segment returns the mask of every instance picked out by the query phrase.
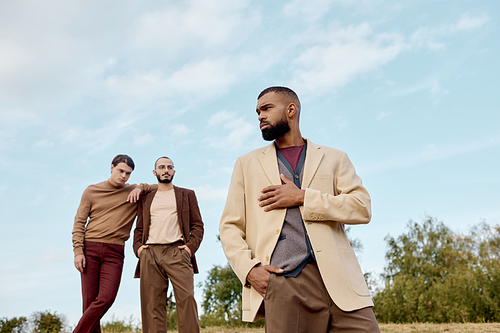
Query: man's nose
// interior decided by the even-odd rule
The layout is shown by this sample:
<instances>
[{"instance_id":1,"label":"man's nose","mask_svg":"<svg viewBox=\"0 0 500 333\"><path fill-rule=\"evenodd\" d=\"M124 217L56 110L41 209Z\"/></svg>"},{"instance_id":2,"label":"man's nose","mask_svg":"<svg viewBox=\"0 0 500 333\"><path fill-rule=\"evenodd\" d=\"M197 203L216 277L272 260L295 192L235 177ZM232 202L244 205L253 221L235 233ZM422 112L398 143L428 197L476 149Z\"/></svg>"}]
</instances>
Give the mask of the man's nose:
<instances>
[{"instance_id":1,"label":"man's nose","mask_svg":"<svg viewBox=\"0 0 500 333\"><path fill-rule=\"evenodd\" d=\"M264 116L262 113L258 115L258 118L259 122L263 122L261 121L266 118Z\"/></svg>"}]
</instances>

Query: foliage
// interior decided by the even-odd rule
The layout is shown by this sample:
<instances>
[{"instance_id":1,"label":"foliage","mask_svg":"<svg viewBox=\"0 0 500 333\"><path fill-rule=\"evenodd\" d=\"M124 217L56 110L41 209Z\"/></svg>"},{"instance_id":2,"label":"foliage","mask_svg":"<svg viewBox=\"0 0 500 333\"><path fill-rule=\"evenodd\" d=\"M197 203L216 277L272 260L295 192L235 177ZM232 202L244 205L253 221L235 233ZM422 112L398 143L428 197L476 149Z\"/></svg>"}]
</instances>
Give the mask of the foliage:
<instances>
[{"instance_id":1,"label":"foliage","mask_svg":"<svg viewBox=\"0 0 500 333\"><path fill-rule=\"evenodd\" d=\"M26 332L27 330L27 321L26 317L21 317L17 318L15 317L10 319L4 317L4 318L0 319L0 333L19 333Z\"/></svg>"},{"instance_id":2,"label":"foliage","mask_svg":"<svg viewBox=\"0 0 500 333\"><path fill-rule=\"evenodd\" d=\"M242 313L242 284L234 272L229 265L223 267L215 265L209 272L204 284L203 293L203 300L202 307L204 312L200 317L200 327L219 326L228 326L232 327L239 326L263 326L263 320L260 320L255 323L245 323L241 321Z\"/></svg>"},{"instance_id":3,"label":"foliage","mask_svg":"<svg viewBox=\"0 0 500 333\"><path fill-rule=\"evenodd\" d=\"M31 320L34 327L33 333L54 333L63 331L65 318L59 315L55 311L52 315L49 310L44 312L34 312L32 315Z\"/></svg>"},{"instance_id":4,"label":"foliage","mask_svg":"<svg viewBox=\"0 0 500 333\"><path fill-rule=\"evenodd\" d=\"M125 320L118 320L113 316L112 315L111 321L103 324L101 324L101 329L103 332L112 333L119 333L136 332L140 332L141 330L140 325L134 323L135 321L132 315L129 319L127 324Z\"/></svg>"},{"instance_id":5,"label":"foliage","mask_svg":"<svg viewBox=\"0 0 500 333\"><path fill-rule=\"evenodd\" d=\"M202 307L204 312L200 317L200 327L207 327L219 326L232 327L260 327L264 326L264 319L261 319L254 323L241 322L242 312L242 284L228 263L226 266L213 266L204 282ZM359 239L352 239L348 237L352 247L358 252L362 252L363 246ZM350 227L345 228L346 236L349 236ZM220 240L220 235L216 235L219 242ZM365 278L370 278L368 274Z\"/></svg>"},{"instance_id":6,"label":"foliage","mask_svg":"<svg viewBox=\"0 0 500 333\"><path fill-rule=\"evenodd\" d=\"M351 227L349 226L345 228L345 232L346 236L348 239L352 248L357 254L363 252L363 245L359 239L357 238L353 238L348 235L350 235Z\"/></svg>"},{"instance_id":7,"label":"foliage","mask_svg":"<svg viewBox=\"0 0 500 333\"><path fill-rule=\"evenodd\" d=\"M387 235L386 240L389 249L386 254L387 264L383 277L385 285L384 289L377 292L374 298L374 311L379 321L400 323L417 322L433 322L437 323L454 322L498 322L500 318L500 266L499 262L500 236L500 226L492 228L484 222L474 228L466 235L454 233L442 223L429 216L421 224L411 221L407 223L408 232L395 239Z\"/></svg>"},{"instance_id":8,"label":"foliage","mask_svg":"<svg viewBox=\"0 0 500 333\"><path fill-rule=\"evenodd\" d=\"M167 310L167 327L170 331L170 329L175 329L175 331L178 327L177 321L176 304L174 300L173 294L171 291L169 295L167 298L167 306L166 304Z\"/></svg>"}]
</instances>

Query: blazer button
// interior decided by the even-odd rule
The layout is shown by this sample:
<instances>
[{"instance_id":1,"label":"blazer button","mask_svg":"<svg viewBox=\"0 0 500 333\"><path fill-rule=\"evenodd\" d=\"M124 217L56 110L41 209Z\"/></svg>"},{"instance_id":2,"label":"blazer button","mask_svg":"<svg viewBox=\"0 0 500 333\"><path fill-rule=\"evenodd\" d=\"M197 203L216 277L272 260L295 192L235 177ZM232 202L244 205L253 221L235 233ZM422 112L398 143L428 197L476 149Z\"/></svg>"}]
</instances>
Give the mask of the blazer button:
<instances>
[{"instance_id":1,"label":"blazer button","mask_svg":"<svg viewBox=\"0 0 500 333\"><path fill-rule=\"evenodd\" d=\"M270 256L266 255L266 261L269 261L269 257Z\"/></svg>"},{"instance_id":2,"label":"blazer button","mask_svg":"<svg viewBox=\"0 0 500 333\"><path fill-rule=\"evenodd\" d=\"M278 229L275 229L276 234L279 234L280 233L280 229L276 228Z\"/></svg>"}]
</instances>

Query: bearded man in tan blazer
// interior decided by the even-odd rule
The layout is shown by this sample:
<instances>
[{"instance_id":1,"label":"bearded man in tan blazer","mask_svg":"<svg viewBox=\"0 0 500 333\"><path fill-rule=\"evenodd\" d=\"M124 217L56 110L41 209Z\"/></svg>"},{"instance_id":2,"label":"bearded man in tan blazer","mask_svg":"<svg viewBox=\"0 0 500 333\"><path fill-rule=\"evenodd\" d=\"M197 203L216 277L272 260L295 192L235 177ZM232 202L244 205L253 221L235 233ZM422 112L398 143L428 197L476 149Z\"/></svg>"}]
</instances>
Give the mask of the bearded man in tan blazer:
<instances>
[{"instance_id":1,"label":"bearded man in tan blazer","mask_svg":"<svg viewBox=\"0 0 500 333\"><path fill-rule=\"evenodd\" d=\"M298 97L291 89L284 87L269 87L259 95L256 109L263 137L266 141L274 141L270 145L253 151L238 158L235 164L227 199L219 226L221 242L228 261L243 285L242 321L253 321L265 314L266 332L380 332L372 308L373 304L361 270L355 255L345 235L345 225L366 224L371 220L370 197L346 154L336 149L317 145L302 137L299 127L300 103Z\"/></svg>"}]
</instances>

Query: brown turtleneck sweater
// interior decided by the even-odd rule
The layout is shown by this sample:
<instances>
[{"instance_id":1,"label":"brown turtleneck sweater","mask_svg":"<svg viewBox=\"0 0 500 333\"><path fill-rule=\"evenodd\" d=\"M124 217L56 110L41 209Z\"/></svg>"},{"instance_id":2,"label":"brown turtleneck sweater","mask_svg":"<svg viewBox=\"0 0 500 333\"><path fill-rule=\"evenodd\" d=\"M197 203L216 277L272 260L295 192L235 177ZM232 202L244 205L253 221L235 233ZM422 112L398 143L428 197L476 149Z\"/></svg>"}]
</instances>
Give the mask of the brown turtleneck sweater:
<instances>
[{"instance_id":1,"label":"brown turtleneck sweater","mask_svg":"<svg viewBox=\"0 0 500 333\"><path fill-rule=\"evenodd\" d=\"M128 194L137 186L126 184L120 188L114 187L108 180L97 184L88 186L82 196L75 218L73 232L73 248L75 256L83 253L84 241L123 245L129 237L131 228L136 217L138 205L134 203L127 202ZM140 187L143 191L150 191L148 184L141 184Z\"/></svg>"}]
</instances>

